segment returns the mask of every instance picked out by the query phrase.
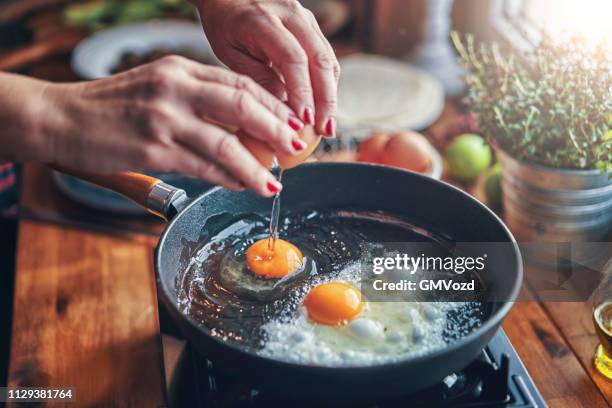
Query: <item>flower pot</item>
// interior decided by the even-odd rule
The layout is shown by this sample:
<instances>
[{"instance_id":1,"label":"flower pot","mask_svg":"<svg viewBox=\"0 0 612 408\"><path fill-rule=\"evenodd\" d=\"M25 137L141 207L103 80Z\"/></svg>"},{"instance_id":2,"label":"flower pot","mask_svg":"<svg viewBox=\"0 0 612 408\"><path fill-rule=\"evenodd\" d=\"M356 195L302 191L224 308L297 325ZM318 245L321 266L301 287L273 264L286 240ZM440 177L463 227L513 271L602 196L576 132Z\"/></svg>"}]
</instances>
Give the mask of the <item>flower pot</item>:
<instances>
[{"instance_id":1,"label":"flower pot","mask_svg":"<svg viewBox=\"0 0 612 408\"><path fill-rule=\"evenodd\" d=\"M567 242L590 242L605 241L612 228L612 181L607 174L603 174L598 170L584 170L560 169L517 161L499 149L498 155L503 167L502 177L503 203L505 215L505 221L518 239L524 241Z\"/></svg>"}]
</instances>

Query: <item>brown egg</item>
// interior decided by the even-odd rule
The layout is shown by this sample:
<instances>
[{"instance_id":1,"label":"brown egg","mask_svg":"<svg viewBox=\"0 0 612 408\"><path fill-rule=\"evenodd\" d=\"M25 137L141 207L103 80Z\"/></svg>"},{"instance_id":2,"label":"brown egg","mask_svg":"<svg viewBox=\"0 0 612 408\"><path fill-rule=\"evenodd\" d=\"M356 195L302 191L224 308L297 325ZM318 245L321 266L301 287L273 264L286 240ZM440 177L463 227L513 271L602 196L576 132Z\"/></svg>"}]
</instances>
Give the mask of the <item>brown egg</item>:
<instances>
[{"instance_id":1,"label":"brown egg","mask_svg":"<svg viewBox=\"0 0 612 408\"><path fill-rule=\"evenodd\" d=\"M409 131L405 131L394 134L385 145L382 159L382 163L389 166L398 167L417 172L424 173L430 168L432 161L430 150L429 143L425 137L418 133Z\"/></svg>"},{"instance_id":2,"label":"brown egg","mask_svg":"<svg viewBox=\"0 0 612 408\"><path fill-rule=\"evenodd\" d=\"M292 155L281 153L275 155L280 167L284 169L290 169L304 162L310 156L320 143L321 136L318 136L311 125L297 132L301 139L305 141L307 146L303 151L296 155ZM237 135L241 142L262 165L269 169L272 167L275 154L271 148L265 143L240 131Z\"/></svg>"},{"instance_id":3,"label":"brown egg","mask_svg":"<svg viewBox=\"0 0 612 408\"><path fill-rule=\"evenodd\" d=\"M357 155L357 161L371 163L380 163L382 159L384 148L390 138L389 134L381 133L373 133L365 139L359 144Z\"/></svg>"},{"instance_id":4,"label":"brown egg","mask_svg":"<svg viewBox=\"0 0 612 408\"><path fill-rule=\"evenodd\" d=\"M274 157L274 153L270 147L266 144L258 139L256 139L249 135L240 131L237 135L240 141L249 151L262 165L268 169L272 168Z\"/></svg>"},{"instance_id":5,"label":"brown egg","mask_svg":"<svg viewBox=\"0 0 612 408\"><path fill-rule=\"evenodd\" d=\"M288 169L295 167L305 161L314 151L318 146L322 137L318 135L312 126L305 126L302 130L297 132L300 137L307 145L307 147L297 155L289 155L281 153L277 154L277 159L281 168Z\"/></svg>"}]
</instances>

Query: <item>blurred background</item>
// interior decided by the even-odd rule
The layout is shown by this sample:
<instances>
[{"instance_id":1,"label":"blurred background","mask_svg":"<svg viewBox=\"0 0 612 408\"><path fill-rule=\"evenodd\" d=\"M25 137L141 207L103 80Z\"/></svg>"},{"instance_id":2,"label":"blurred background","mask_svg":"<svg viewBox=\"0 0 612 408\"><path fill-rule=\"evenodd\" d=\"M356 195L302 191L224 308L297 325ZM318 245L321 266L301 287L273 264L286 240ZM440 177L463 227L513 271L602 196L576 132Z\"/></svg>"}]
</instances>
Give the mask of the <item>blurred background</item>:
<instances>
[{"instance_id":1,"label":"blurred background","mask_svg":"<svg viewBox=\"0 0 612 408\"><path fill-rule=\"evenodd\" d=\"M474 33L486 38L512 38L514 34L544 28L554 32L571 29L593 37L612 34L608 19L612 6L607 0L464 0L454 2L450 0L328 0L303 0L303 4L315 12L328 38L354 43L367 51L393 56L403 56L411 52L431 34L433 26L449 23L452 15L452 26L461 31ZM115 26L156 19L194 19L194 10L188 2L181 0L90 0L86 1L62 0L1 0L0 5L0 58L2 70L19 69L54 55L69 54L76 43L90 33Z\"/></svg>"}]
</instances>

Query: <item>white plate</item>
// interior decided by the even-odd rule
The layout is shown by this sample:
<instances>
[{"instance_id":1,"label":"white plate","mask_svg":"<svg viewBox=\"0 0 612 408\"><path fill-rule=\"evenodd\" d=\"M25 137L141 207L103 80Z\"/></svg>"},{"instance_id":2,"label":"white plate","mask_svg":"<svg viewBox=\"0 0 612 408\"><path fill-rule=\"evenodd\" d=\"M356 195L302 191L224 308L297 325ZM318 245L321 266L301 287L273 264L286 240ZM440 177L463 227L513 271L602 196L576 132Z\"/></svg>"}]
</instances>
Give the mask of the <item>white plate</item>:
<instances>
[{"instance_id":1,"label":"white plate","mask_svg":"<svg viewBox=\"0 0 612 408\"><path fill-rule=\"evenodd\" d=\"M358 54L341 59L340 63L342 70L339 86L338 123L341 131L359 139L375 130L384 131L395 131L404 129L421 130L432 124L440 115L444 106L444 93L442 85L435 78L424 71L410 64L382 56Z\"/></svg>"},{"instance_id":2,"label":"white plate","mask_svg":"<svg viewBox=\"0 0 612 408\"><path fill-rule=\"evenodd\" d=\"M163 48L171 50L187 50L212 59L222 65L216 58L200 24L181 21L161 20L149 22L130 24L117 27L99 32L85 39L76 46L72 54L71 66L74 72L83 79L96 79L108 76L126 52L145 53L156 48Z\"/></svg>"}]
</instances>

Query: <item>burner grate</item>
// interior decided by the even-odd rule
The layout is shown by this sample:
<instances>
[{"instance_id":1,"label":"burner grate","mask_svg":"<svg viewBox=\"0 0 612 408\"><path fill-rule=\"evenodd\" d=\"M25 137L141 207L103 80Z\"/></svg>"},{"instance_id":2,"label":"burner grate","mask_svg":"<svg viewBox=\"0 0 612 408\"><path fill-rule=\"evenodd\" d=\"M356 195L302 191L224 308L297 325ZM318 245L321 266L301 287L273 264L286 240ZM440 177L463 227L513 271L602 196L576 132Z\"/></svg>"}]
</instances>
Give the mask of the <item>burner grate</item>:
<instances>
[{"instance_id":1,"label":"burner grate","mask_svg":"<svg viewBox=\"0 0 612 408\"><path fill-rule=\"evenodd\" d=\"M547 407L504 332L501 329L477 359L462 371L448 376L439 384L433 387L397 400L381 402L372 406L382 408L393 407L414 408L447 407L456 408L501 407L524 408ZM191 350L191 364L186 364L180 379L179 391L176 393L180 401L176 401L172 406L188 406L206 408L216 408L227 407L246 408L287 406L300 407L299 403L278 397L267 392L261 392L253 389L245 382L218 372L211 362Z\"/></svg>"}]
</instances>

